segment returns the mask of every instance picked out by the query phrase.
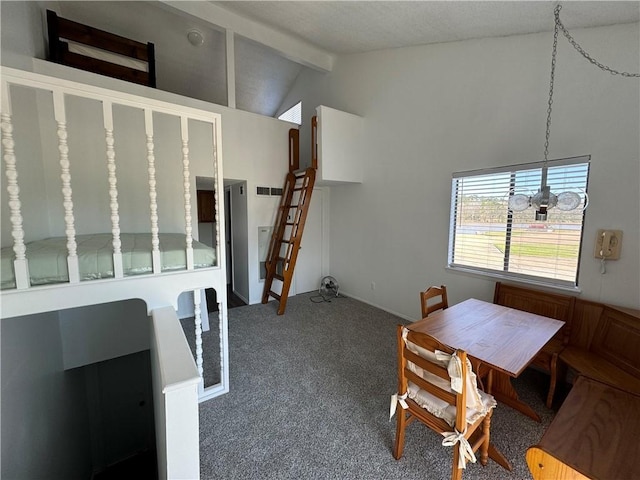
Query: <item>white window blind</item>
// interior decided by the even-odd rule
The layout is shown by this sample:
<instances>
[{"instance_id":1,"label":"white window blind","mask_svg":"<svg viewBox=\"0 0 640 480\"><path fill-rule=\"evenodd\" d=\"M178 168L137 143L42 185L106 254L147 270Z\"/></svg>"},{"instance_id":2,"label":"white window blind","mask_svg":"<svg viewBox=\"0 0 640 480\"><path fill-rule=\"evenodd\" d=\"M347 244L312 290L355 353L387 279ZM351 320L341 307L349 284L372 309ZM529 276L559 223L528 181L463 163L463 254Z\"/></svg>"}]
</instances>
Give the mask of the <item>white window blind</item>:
<instances>
[{"instance_id":1,"label":"white window blind","mask_svg":"<svg viewBox=\"0 0 640 480\"><path fill-rule=\"evenodd\" d=\"M556 208L549 209L547 220L543 222L535 221L535 208L531 207L521 212L510 212L507 205L510 193L531 195L538 191L541 181L543 162L453 174L448 267L555 286L577 287L584 215L584 204L571 211L563 211ZM555 194L566 191L580 193L583 200L587 189L589 169L589 156L548 161L547 184Z\"/></svg>"},{"instance_id":2,"label":"white window blind","mask_svg":"<svg viewBox=\"0 0 640 480\"><path fill-rule=\"evenodd\" d=\"M302 124L302 102L300 101L295 105L281 114L278 119L285 121L291 122L300 125Z\"/></svg>"}]
</instances>

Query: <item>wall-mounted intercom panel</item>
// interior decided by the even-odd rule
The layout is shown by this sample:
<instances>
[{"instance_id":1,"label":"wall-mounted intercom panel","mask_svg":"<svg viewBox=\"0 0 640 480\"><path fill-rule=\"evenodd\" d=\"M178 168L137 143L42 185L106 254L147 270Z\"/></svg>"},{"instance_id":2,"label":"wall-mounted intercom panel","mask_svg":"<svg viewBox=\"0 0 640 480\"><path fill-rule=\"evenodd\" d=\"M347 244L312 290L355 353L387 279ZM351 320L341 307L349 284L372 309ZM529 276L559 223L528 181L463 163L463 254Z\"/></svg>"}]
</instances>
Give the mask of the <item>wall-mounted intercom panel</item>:
<instances>
[{"instance_id":1,"label":"wall-mounted intercom panel","mask_svg":"<svg viewBox=\"0 0 640 480\"><path fill-rule=\"evenodd\" d=\"M607 260L618 260L620 255L622 239L622 230L609 230L599 229L597 234L594 253L595 258Z\"/></svg>"}]
</instances>

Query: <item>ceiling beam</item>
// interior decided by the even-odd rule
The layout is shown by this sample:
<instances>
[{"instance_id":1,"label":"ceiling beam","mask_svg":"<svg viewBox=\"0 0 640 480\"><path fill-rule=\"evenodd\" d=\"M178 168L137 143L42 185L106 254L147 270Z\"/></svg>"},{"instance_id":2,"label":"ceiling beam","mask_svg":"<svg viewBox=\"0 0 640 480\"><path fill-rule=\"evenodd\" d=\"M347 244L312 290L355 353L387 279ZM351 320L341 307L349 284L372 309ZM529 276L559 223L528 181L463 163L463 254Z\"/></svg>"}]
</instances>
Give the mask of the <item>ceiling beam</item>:
<instances>
[{"instance_id":1,"label":"ceiling beam","mask_svg":"<svg viewBox=\"0 0 640 480\"><path fill-rule=\"evenodd\" d=\"M208 1L187 2L172 0L162 0L161 3L183 13L190 15L226 31L230 31L271 48L290 60L322 72L330 72L333 67L335 56L296 37L286 34L257 22L234 13Z\"/></svg>"}]
</instances>

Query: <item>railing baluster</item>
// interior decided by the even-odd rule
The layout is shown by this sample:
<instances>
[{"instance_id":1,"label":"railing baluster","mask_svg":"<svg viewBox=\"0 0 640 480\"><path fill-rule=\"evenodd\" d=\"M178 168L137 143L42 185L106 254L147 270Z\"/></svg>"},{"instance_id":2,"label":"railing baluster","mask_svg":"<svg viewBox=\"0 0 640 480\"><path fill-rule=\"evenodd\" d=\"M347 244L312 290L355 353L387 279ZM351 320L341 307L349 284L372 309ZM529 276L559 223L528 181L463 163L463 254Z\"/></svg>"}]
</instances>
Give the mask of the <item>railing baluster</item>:
<instances>
[{"instance_id":1,"label":"railing baluster","mask_svg":"<svg viewBox=\"0 0 640 480\"><path fill-rule=\"evenodd\" d=\"M111 214L113 255L114 278L123 278L123 268L121 248L118 195L114 144L112 102L105 100L103 102L103 119L105 131L106 150L109 190Z\"/></svg>"},{"instance_id":2,"label":"railing baluster","mask_svg":"<svg viewBox=\"0 0 640 480\"><path fill-rule=\"evenodd\" d=\"M223 308L226 312L226 305L221 302L217 302L218 310L218 323L219 341L220 363L220 383L225 386L228 386L228 377L229 373L228 368L228 346L225 341L225 336L226 328L224 320ZM221 298L219 294L216 298Z\"/></svg>"},{"instance_id":3,"label":"railing baluster","mask_svg":"<svg viewBox=\"0 0 640 480\"><path fill-rule=\"evenodd\" d=\"M150 210L150 214L152 241L152 258L153 272L157 274L161 272L161 268L159 244L159 239L158 214L155 171L155 162L153 133L153 112L149 109L145 109L145 126L147 154L149 182Z\"/></svg>"},{"instance_id":4,"label":"railing baluster","mask_svg":"<svg viewBox=\"0 0 640 480\"><path fill-rule=\"evenodd\" d=\"M182 115L181 120L182 152L183 174L184 198L185 222L186 244L186 258L187 270L192 270L194 266L193 250L192 243L193 239L192 222L191 195L190 187L189 154L188 118Z\"/></svg>"},{"instance_id":5,"label":"railing baluster","mask_svg":"<svg viewBox=\"0 0 640 480\"><path fill-rule=\"evenodd\" d=\"M64 98L64 93L55 90L53 93L54 117L57 123L58 146L61 172L63 203L65 214L65 231L67 238L67 245L68 253L67 260L69 279L69 283L77 283L80 281L76 239L75 220L73 210L70 165L68 154L69 150L67 142L68 136L66 122L66 112Z\"/></svg>"},{"instance_id":6,"label":"railing baluster","mask_svg":"<svg viewBox=\"0 0 640 480\"><path fill-rule=\"evenodd\" d=\"M215 237L216 259L216 266L221 266L220 260L222 253L220 237L220 222L218 221L220 217L220 209L224 207L220 205L220 198L224 198L224 195L220 196L218 181L218 165L217 150L219 129L218 122L212 123L213 151L213 157L214 201L214 215ZM231 281L228 278L227 281Z\"/></svg>"},{"instance_id":7,"label":"railing baluster","mask_svg":"<svg viewBox=\"0 0 640 480\"><path fill-rule=\"evenodd\" d=\"M10 210L10 218L12 226L12 235L14 242L13 248L15 255L14 265L16 289L25 289L29 287L30 283L24 238L23 220L19 195L18 174L16 166L15 145L13 135L12 112L9 91L9 87L6 82L2 82L2 112L0 116L0 128L2 132L2 144L4 148L4 160L6 168L5 173L7 180L8 203Z\"/></svg>"},{"instance_id":8,"label":"railing baluster","mask_svg":"<svg viewBox=\"0 0 640 480\"><path fill-rule=\"evenodd\" d=\"M204 388L203 365L202 331L201 306L201 298L202 294L201 290L193 290L194 302L194 311L195 333L195 342L196 364L198 372L201 378L201 382L199 387L201 394Z\"/></svg>"}]
</instances>

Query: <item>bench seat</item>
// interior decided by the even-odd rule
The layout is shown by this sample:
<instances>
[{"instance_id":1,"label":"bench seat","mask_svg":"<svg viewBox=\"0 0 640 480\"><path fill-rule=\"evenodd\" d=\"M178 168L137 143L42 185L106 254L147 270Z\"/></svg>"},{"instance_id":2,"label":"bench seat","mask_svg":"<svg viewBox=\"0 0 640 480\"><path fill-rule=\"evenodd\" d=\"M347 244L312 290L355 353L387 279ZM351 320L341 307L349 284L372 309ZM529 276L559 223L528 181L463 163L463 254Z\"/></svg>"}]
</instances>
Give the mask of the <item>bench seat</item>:
<instances>
[{"instance_id":1,"label":"bench seat","mask_svg":"<svg viewBox=\"0 0 640 480\"><path fill-rule=\"evenodd\" d=\"M560 354L560 360L568 366L585 376L613 386L634 394L640 395L640 379L635 376L624 371L612 363L594 354L588 350L578 347L566 346Z\"/></svg>"}]
</instances>

